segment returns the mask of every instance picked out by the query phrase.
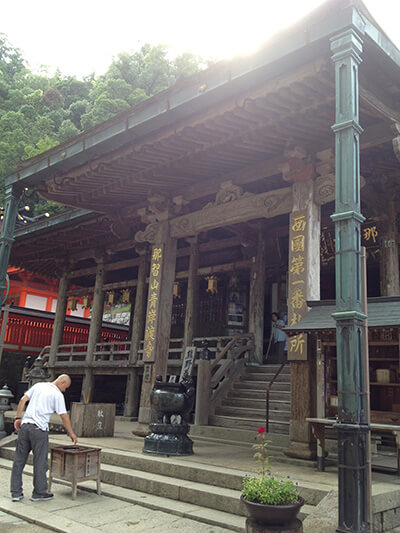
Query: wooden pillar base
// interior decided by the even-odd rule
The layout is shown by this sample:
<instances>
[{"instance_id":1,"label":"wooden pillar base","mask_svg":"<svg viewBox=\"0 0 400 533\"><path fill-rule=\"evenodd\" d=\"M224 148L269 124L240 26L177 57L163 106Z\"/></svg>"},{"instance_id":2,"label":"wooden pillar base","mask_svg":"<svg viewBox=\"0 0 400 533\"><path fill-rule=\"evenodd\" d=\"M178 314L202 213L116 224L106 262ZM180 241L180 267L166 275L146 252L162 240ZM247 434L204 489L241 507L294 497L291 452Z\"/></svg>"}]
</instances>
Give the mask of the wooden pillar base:
<instances>
[{"instance_id":1,"label":"wooden pillar base","mask_svg":"<svg viewBox=\"0 0 400 533\"><path fill-rule=\"evenodd\" d=\"M150 424L152 420L152 412L151 407L142 407L142 405L139 409L138 420L139 423L146 424Z\"/></svg>"},{"instance_id":2,"label":"wooden pillar base","mask_svg":"<svg viewBox=\"0 0 400 533\"><path fill-rule=\"evenodd\" d=\"M284 526L262 526L253 521L248 518L246 520L245 533L302 533L303 531L302 522L298 519L288 525Z\"/></svg>"},{"instance_id":3,"label":"wooden pillar base","mask_svg":"<svg viewBox=\"0 0 400 533\"><path fill-rule=\"evenodd\" d=\"M307 442L298 442L293 440L290 443L289 447L284 450L284 454L289 457L307 460L315 460L317 456L317 451L315 443Z\"/></svg>"}]
</instances>

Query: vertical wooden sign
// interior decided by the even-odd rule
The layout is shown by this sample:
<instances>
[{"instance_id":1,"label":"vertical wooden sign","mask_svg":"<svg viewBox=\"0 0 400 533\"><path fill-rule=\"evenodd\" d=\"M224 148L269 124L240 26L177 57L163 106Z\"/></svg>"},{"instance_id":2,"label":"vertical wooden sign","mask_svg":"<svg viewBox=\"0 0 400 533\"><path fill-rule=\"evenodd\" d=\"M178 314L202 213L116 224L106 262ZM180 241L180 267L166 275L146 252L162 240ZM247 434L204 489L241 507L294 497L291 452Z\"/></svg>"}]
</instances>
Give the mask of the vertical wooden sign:
<instances>
[{"instance_id":1,"label":"vertical wooden sign","mask_svg":"<svg viewBox=\"0 0 400 533\"><path fill-rule=\"evenodd\" d=\"M307 281L307 249L308 245L307 238L307 226L308 222L306 214L307 210L302 210L291 213L290 218L289 247L289 277L288 300L288 320L289 326L293 326L303 318L307 312L307 291L306 287ZM289 339L288 360L307 360L307 335L303 333Z\"/></svg>"},{"instance_id":2,"label":"vertical wooden sign","mask_svg":"<svg viewBox=\"0 0 400 533\"><path fill-rule=\"evenodd\" d=\"M157 325L159 312L160 282L162 268L163 254L163 245L160 245L153 247L150 270L149 288L146 320L144 342L144 363L154 361L155 355L155 333L157 330Z\"/></svg>"}]
</instances>

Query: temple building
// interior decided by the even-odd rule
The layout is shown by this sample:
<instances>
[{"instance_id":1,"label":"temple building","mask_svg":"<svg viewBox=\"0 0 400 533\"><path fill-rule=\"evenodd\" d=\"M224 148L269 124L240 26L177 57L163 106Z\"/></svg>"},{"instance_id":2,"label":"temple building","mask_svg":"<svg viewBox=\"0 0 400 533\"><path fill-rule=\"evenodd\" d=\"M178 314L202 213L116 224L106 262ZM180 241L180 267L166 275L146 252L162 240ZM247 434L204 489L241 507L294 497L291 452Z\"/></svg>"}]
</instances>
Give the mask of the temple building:
<instances>
[{"instance_id":1,"label":"temple building","mask_svg":"<svg viewBox=\"0 0 400 533\"><path fill-rule=\"evenodd\" d=\"M210 380L198 383L195 423L254 428L265 422L265 392L278 367L265 363L270 337L272 311L286 314L290 328L306 320L302 335L289 338L288 363L271 389L270 431L287 436L289 455L306 458L315 457L315 443L307 417L334 416L338 391L335 386L335 325L322 310L309 313L309 302L323 302L335 299L335 224L347 217L335 215L335 199L356 223L355 237L366 249L367 287L375 322L370 322L371 407L377 420L400 419L400 311L399 255L400 131L400 54L360 0L331 0L294 26L277 35L253 55L219 63L35 158L23 162L6 181L6 213L0 244L9 254L14 228L10 218L23 192L35 191L44 198L71 207L67 212L15 229L9 264L46 277L59 277L55 322L50 346L43 352L53 373L67 372L81 382L81 400L90 402L102 388L124 397L125 414L147 423L151 419L150 395L156 376L179 375L186 348L196 346L198 356L207 348L213 355ZM68 299L93 297L88 341L84 348L60 347ZM131 334L127 342L99 343L104 304L115 297L131 303ZM347 191L340 178L348 174L361 191L347 203ZM360 274L342 266L338 275L359 282Z\"/></svg>"}]
</instances>

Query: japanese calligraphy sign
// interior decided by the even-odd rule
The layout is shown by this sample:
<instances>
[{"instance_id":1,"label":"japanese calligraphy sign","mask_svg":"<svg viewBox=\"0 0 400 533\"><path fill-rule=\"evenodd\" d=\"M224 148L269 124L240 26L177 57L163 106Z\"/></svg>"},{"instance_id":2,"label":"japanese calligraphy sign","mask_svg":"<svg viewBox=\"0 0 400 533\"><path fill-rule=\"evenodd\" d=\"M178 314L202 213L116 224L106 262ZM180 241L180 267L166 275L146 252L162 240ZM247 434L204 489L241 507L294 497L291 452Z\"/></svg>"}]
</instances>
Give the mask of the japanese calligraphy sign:
<instances>
[{"instance_id":1,"label":"japanese calligraphy sign","mask_svg":"<svg viewBox=\"0 0 400 533\"><path fill-rule=\"evenodd\" d=\"M184 358L182 364L181 372L179 381L181 381L190 378L192 374L196 351L196 346L188 346L185 350Z\"/></svg>"},{"instance_id":2,"label":"japanese calligraphy sign","mask_svg":"<svg viewBox=\"0 0 400 533\"><path fill-rule=\"evenodd\" d=\"M155 334L157 327L159 308L159 302L161 283L161 275L163 256L163 245L153 246L150 270L149 287L147 309L146 322L144 340L144 356L143 358L145 362L154 361L154 351L156 339Z\"/></svg>"},{"instance_id":3,"label":"japanese calligraphy sign","mask_svg":"<svg viewBox=\"0 0 400 533\"><path fill-rule=\"evenodd\" d=\"M307 312L307 240L307 227L308 221L306 215L306 210L302 210L291 213L290 218L289 247L289 276L288 299L288 320L289 326L293 326L303 318ZM302 333L303 337L299 339L300 335L289 338L288 355L288 359L307 359L307 348L304 349L304 341L306 344L306 336Z\"/></svg>"},{"instance_id":4,"label":"japanese calligraphy sign","mask_svg":"<svg viewBox=\"0 0 400 533\"><path fill-rule=\"evenodd\" d=\"M288 343L288 360L307 360L307 352L308 348L307 339L307 334L303 332L295 336L289 338Z\"/></svg>"}]
</instances>

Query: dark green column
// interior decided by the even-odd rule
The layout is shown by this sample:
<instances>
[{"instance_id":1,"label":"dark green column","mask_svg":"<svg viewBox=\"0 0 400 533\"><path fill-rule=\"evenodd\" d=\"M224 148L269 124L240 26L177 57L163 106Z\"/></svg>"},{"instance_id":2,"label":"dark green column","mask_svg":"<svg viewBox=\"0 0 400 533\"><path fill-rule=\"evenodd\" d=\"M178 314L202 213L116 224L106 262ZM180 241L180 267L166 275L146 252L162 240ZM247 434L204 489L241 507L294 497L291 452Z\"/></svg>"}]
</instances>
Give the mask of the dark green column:
<instances>
[{"instance_id":1,"label":"dark green column","mask_svg":"<svg viewBox=\"0 0 400 533\"><path fill-rule=\"evenodd\" d=\"M21 189L14 186L10 186L6 188L4 218L1 226L0 241L0 300L4 297L4 293L6 286L6 278L12 244L14 241L14 233L16 221L21 194ZM4 301L0 301L0 305L4 305Z\"/></svg>"},{"instance_id":2,"label":"dark green column","mask_svg":"<svg viewBox=\"0 0 400 533\"><path fill-rule=\"evenodd\" d=\"M352 29L331 38L332 59L335 65L336 107L336 122L333 128L335 134L336 198L335 213L331 216L335 223L336 241L336 311L333 315L336 321L338 381L338 397L339 401L337 430L338 439L339 515L337 532L369 532L368 514L367 452L366 445L367 436L370 430L367 420L367 406L368 396L364 383L362 322L367 317L362 313L361 300L361 279L360 224L365 220L360 211L360 169L359 134L363 131L359 124L358 83L358 66L361 62L362 42L360 36Z\"/></svg>"}]
</instances>

